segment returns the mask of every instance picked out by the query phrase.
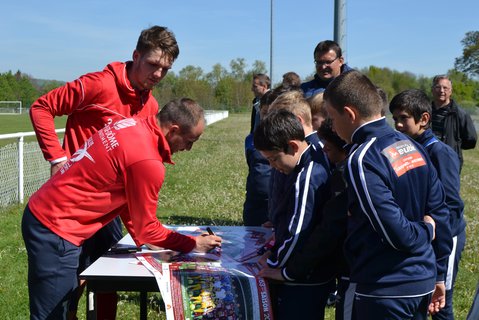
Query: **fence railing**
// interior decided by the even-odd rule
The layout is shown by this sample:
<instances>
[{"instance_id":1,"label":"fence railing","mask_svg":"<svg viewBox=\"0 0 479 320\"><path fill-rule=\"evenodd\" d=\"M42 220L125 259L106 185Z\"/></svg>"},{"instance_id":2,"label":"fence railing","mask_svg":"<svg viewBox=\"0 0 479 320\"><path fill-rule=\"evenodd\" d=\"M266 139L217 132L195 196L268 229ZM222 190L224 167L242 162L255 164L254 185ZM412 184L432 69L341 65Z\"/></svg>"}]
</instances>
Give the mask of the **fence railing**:
<instances>
[{"instance_id":1,"label":"fence railing","mask_svg":"<svg viewBox=\"0 0 479 320\"><path fill-rule=\"evenodd\" d=\"M17 139L17 143L12 143L0 148L0 206L4 206L16 203L23 203L25 197L29 196L37 190L50 176L50 167L49 163L45 161L37 141L31 142L24 142L24 137L35 136L35 132L17 132L19 133L4 134L0 135L0 140L7 139ZM210 111L206 110L205 113L206 124L208 125L228 117L228 111ZM64 133L66 129L57 129L56 133Z\"/></svg>"}]
</instances>

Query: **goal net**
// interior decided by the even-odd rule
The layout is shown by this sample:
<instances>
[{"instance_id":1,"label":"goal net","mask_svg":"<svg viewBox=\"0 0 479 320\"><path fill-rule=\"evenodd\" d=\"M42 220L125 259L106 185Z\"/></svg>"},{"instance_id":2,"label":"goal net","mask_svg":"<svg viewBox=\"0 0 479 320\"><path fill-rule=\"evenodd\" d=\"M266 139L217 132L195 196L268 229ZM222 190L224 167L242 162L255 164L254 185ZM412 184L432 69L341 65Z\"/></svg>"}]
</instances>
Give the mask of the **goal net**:
<instances>
[{"instance_id":1,"label":"goal net","mask_svg":"<svg viewBox=\"0 0 479 320\"><path fill-rule=\"evenodd\" d=\"M0 114L21 114L22 112L22 101L0 101Z\"/></svg>"}]
</instances>

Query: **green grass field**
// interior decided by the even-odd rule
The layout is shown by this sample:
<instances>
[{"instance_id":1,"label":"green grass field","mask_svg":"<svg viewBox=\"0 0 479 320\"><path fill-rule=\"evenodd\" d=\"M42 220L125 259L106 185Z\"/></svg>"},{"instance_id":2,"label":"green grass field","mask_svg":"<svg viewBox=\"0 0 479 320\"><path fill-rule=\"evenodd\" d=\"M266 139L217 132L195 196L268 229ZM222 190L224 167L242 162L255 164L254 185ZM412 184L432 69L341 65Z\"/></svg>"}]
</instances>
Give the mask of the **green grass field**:
<instances>
[{"instance_id":1,"label":"green grass field","mask_svg":"<svg viewBox=\"0 0 479 320\"><path fill-rule=\"evenodd\" d=\"M0 115L0 135L9 133L26 132L32 132L33 128L28 114L15 115L13 114L11 115ZM55 120L55 128L57 129L64 128L67 118L65 117L56 117ZM16 141L16 139L2 139L0 142L0 147L4 146L7 144L12 143ZM37 139L34 137L25 137L25 142L34 141Z\"/></svg>"},{"instance_id":2,"label":"green grass field","mask_svg":"<svg viewBox=\"0 0 479 320\"><path fill-rule=\"evenodd\" d=\"M245 114L239 115L235 114L224 120L207 127L206 131L190 152L182 152L174 156L175 166L167 166L167 176L161 191L157 213L161 221L169 224L240 225L245 183L247 171L243 149L243 141L249 127L249 115ZM28 319L27 265L27 260L20 227L23 206L14 206L0 209L0 319ZM456 285L455 296L455 305L456 319L465 319L471 304L476 284L479 277L479 228L476 208L479 208L479 149L465 152L465 164L462 175L462 195L466 205L466 215L468 220L467 233L468 239ZM118 307L118 319L139 319L139 294L128 292L121 292ZM149 319L164 319L164 314L158 310L161 305L159 294L149 294ZM29 120L25 121L18 121L12 128L21 128L8 132L28 131ZM85 319L85 298L80 301L79 319ZM328 308L325 319L334 320L334 308ZM4 131L4 118L0 116L0 129ZM10 121L15 116L8 116Z\"/></svg>"}]
</instances>

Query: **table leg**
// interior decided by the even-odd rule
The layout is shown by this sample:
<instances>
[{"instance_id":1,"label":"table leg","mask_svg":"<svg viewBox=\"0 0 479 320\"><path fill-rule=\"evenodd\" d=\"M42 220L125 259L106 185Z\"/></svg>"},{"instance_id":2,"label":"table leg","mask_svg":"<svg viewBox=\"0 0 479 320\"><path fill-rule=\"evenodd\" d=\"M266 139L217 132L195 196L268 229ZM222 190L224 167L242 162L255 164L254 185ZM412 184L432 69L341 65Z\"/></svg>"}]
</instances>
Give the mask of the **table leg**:
<instances>
[{"instance_id":1,"label":"table leg","mask_svg":"<svg viewBox=\"0 0 479 320\"><path fill-rule=\"evenodd\" d=\"M143 320L147 320L147 292L145 291L141 291L140 294L140 319Z\"/></svg>"},{"instance_id":2,"label":"table leg","mask_svg":"<svg viewBox=\"0 0 479 320\"><path fill-rule=\"evenodd\" d=\"M88 290L88 286L87 285L86 300L87 298L86 305L86 314L87 320L97 320L97 304L95 292Z\"/></svg>"}]
</instances>

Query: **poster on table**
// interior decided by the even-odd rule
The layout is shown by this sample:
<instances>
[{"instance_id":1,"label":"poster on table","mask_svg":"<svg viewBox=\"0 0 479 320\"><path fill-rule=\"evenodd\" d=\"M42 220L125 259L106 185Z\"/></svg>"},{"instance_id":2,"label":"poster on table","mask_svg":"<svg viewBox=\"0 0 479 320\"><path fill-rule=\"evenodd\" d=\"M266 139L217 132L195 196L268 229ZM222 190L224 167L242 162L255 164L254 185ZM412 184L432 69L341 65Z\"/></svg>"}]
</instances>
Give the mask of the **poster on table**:
<instances>
[{"instance_id":1,"label":"poster on table","mask_svg":"<svg viewBox=\"0 0 479 320\"><path fill-rule=\"evenodd\" d=\"M212 227L213 231L223 239L222 248L205 254L196 253L184 254L167 250L145 253L136 253L137 258L154 274L164 301L167 319L186 319L190 320L209 319L259 319L264 320L273 319L267 283L263 278L256 276L260 268L257 262L260 256L258 252L264 245L270 241L271 233L269 229L254 227ZM204 228L198 227L193 228L171 227L181 233L195 236L204 232Z\"/></svg>"}]
</instances>

